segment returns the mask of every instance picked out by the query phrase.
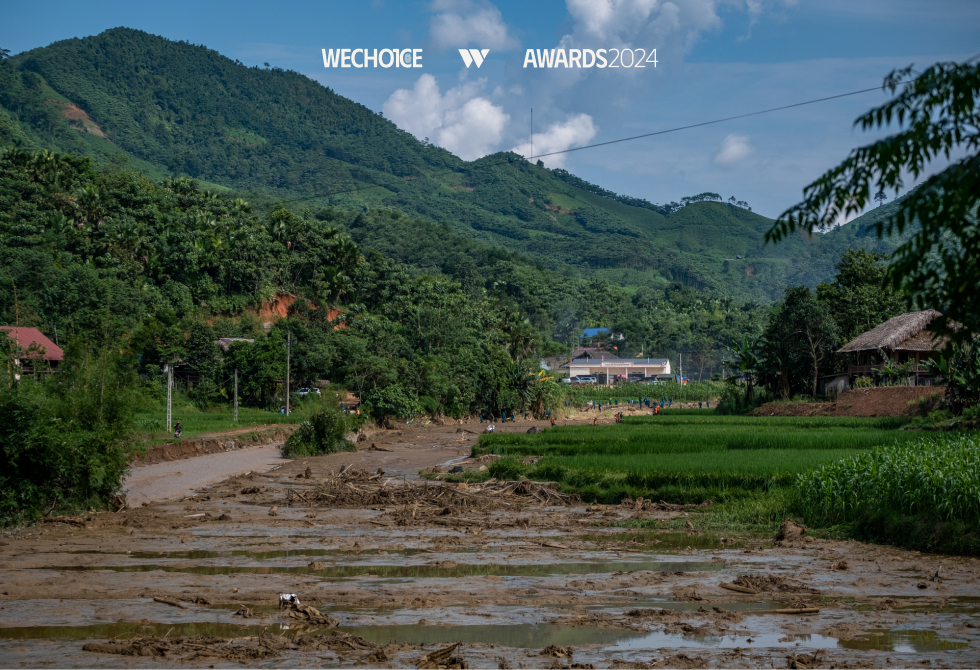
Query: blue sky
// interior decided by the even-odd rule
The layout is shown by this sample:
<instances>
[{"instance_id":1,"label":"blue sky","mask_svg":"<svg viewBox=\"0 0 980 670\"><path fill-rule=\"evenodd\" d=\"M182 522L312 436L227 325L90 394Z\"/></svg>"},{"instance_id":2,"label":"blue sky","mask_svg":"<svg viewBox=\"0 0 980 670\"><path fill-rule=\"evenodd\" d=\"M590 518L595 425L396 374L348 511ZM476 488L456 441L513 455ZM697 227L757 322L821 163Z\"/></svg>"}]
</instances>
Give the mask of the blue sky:
<instances>
[{"instance_id":1,"label":"blue sky","mask_svg":"<svg viewBox=\"0 0 980 670\"><path fill-rule=\"evenodd\" d=\"M980 3L975 0L821 0L545 0L527 1L453 0L277 2L199 2L137 3L117 1L14 3L7 0L0 26L0 45L15 53L67 38L96 34L110 27L126 26L207 46L250 65L265 63L298 71L387 116L398 125L470 159L498 150L529 151L530 109L534 108L534 153L560 150L879 85L892 68L965 58L980 52ZM845 156L849 150L876 137L853 129L853 119L886 96L875 92L831 102L547 159L611 190L662 203L709 190L748 201L757 212L773 217L799 199L803 187ZM523 69L525 49L574 48L657 48L658 67L642 69ZM423 48L422 69L324 69L320 48ZM456 49L463 47L490 48L485 64L466 68Z\"/></svg>"}]
</instances>

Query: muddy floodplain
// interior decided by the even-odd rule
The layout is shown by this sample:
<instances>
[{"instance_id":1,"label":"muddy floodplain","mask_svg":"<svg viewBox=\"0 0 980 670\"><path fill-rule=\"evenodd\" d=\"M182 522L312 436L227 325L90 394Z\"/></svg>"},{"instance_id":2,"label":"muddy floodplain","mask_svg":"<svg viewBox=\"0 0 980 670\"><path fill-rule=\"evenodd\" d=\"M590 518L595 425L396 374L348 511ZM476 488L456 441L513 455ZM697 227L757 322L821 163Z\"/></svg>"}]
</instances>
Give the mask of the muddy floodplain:
<instances>
[{"instance_id":1,"label":"muddy floodplain","mask_svg":"<svg viewBox=\"0 0 980 670\"><path fill-rule=\"evenodd\" d=\"M774 544L771 539L632 530L611 524L633 518L665 519L699 512L574 504L544 489L425 484L414 475L422 467L445 462L468 452L466 437L446 431L419 448L423 435L373 440L374 449L286 463L274 471L237 475L187 496L43 526L0 538L0 667L226 667L257 666L354 667L638 667L980 667L980 561L806 537ZM300 603L280 606L280 593L297 594Z\"/></svg>"}]
</instances>

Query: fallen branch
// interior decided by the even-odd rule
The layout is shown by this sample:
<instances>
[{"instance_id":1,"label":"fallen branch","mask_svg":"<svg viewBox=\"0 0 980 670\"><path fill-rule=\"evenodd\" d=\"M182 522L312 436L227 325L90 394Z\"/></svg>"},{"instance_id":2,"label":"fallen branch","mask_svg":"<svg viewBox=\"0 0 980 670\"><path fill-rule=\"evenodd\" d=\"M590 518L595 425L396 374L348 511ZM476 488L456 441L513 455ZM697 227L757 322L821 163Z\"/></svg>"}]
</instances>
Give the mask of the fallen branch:
<instances>
[{"instance_id":1,"label":"fallen branch","mask_svg":"<svg viewBox=\"0 0 980 670\"><path fill-rule=\"evenodd\" d=\"M63 523L84 526L85 524L85 520L81 518L75 517L58 516L56 517L46 517L42 520L47 523Z\"/></svg>"},{"instance_id":2,"label":"fallen branch","mask_svg":"<svg viewBox=\"0 0 980 670\"><path fill-rule=\"evenodd\" d=\"M174 599L167 598L163 597L154 597L153 600L160 603L166 604L177 607L181 609L188 609L185 605Z\"/></svg>"},{"instance_id":3,"label":"fallen branch","mask_svg":"<svg viewBox=\"0 0 980 670\"><path fill-rule=\"evenodd\" d=\"M556 548L561 549L567 549L568 547L559 543L551 541L542 541L538 543L544 547Z\"/></svg>"},{"instance_id":4,"label":"fallen branch","mask_svg":"<svg viewBox=\"0 0 980 670\"><path fill-rule=\"evenodd\" d=\"M812 614L819 613L820 609L815 607L809 607L807 608L790 608L754 611L746 611L742 614Z\"/></svg>"}]
</instances>

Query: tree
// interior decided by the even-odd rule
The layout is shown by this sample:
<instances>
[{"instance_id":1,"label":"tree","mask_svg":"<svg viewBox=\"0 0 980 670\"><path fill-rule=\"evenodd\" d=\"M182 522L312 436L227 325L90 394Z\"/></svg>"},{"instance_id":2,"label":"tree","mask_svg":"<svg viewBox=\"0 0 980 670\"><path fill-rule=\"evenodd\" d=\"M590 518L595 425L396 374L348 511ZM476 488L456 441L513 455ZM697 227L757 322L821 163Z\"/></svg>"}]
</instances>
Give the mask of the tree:
<instances>
[{"instance_id":1,"label":"tree","mask_svg":"<svg viewBox=\"0 0 980 670\"><path fill-rule=\"evenodd\" d=\"M740 343L734 341L730 347L733 355L726 363L726 367L738 373L746 383L746 392L745 401L748 405L752 398L755 375L760 363L756 344L751 342L746 338Z\"/></svg>"},{"instance_id":2,"label":"tree","mask_svg":"<svg viewBox=\"0 0 980 670\"><path fill-rule=\"evenodd\" d=\"M819 302L806 286L787 289L783 315L792 334L801 337L800 346L812 364L812 396L817 395L819 373L821 365L833 352L838 340L838 331L837 326L826 304Z\"/></svg>"},{"instance_id":3,"label":"tree","mask_svg":"<svg viewBox=\"0 0 980 670\"><path fill-rule=\"evenodd\" d=\"M3 61L7 59L11 53L9 49L4 48L0 48L0 61Z\"/></svg>"},{"instance_id":4,"label":"tree","mask_svg":"<svg viewBox=\"0 0 980 670\"><path fill-rule=\"evenodd\" d=\"M914 234L896 250L888 270L891 284L909 294L918 308L934 307L944 314L933 322L933 329L951 337L954 342L964 342L980 331L980 263L980 227L977 220L980 184L980 65L948 63L934 64L910 81L912 67L891 72L885 79L883 88L893 94L891 101L864 114L854 122L864 130L889 126L894 120L902 131L854 151L848 158L804 189L804 200L783 213L766 235L767 241L780 241L798 228L807 232L832 226L837 220L862 211L869 204L870 194L887 190L902 191L906 173L918 179L932 160L962 152L967 155L920 185L896 204L895 212L875 224L878 237L902 232L915 225ZM953 321L963 325L962 329L953 327Z\"/></svg>"},{"instance_id":5,"label":"tree","mask_svg":"<svg viewBox=\"0 0 980 670\"><path fill-rule=\"evenodd\" d=\"M817 285L817 299L826 305L838 326L841 337L845 340L849 340L901 313L906 307L905 297L888 284L887 255L862 249L856 250L851 249L845 252L836 266L837 273L833 282L825 282Z\"/></svg>"},{"instance_id":6,"label":"tree","mask_svg":"<svg viewBox=\"0 0 980 670\"><path fill-rule=\"evenodd\" d=\"M946 403L954 413L961 414L965 408L980 406L980 338L975 338L970 344L955 346L948 357L944 351L937 358L925 361L925 367L937 377L937 381L946 387Z\"/></svg>"},{"instance_id":7,"label":"tree","mask_svg":"<svg viewBox=\"0 0 980 670\"><path fill-rule=\"evenodd\" d=\"M795 392L816 395L818 380L821 369L836 347L838 336L837 326L826 304L818 301L807 286L786 288L784 301L770 313L770 319L760 343L760 369L764 373L773 392L788 395Z\"/></svg>"},{"instance_id":8,"label":"tree","mask_svg":"<svg viewBox=\"0 0 980 670\"><path fill-rule=\"evenodd\" d=\"M880 190L875 194L874 199L878 204L878 207L885 202L888 198L888 197L884 190Z\"/></svg>"}]
</instances>

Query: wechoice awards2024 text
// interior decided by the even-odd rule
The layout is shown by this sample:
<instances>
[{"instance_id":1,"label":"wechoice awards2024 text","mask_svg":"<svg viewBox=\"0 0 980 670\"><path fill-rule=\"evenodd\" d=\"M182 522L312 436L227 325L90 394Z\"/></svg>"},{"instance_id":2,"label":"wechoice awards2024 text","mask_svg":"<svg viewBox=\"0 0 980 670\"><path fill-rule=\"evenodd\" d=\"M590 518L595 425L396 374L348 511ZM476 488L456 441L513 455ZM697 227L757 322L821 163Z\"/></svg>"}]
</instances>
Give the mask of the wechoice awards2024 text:
<instances>
[{"instance_id":1,"label":"wechoice awards2024 text","mask_svg":"<svg viewBox=\"0 0 980 670\"><path fill-rule=\"evenodd\" d=\"M646 50L641 48L631 49L627 48L623 49L616 48L595 50L589 49L560 49L527 49L523 66L525 68L556 68L560 67L571 68L618 68L647 67L648 62L655 68L657 64L656 49Z\"/></svg>"}]
</instances>

